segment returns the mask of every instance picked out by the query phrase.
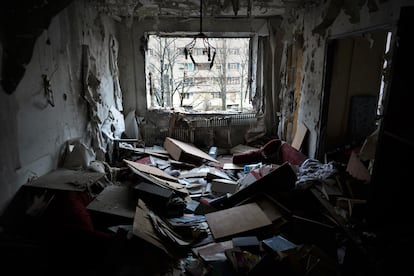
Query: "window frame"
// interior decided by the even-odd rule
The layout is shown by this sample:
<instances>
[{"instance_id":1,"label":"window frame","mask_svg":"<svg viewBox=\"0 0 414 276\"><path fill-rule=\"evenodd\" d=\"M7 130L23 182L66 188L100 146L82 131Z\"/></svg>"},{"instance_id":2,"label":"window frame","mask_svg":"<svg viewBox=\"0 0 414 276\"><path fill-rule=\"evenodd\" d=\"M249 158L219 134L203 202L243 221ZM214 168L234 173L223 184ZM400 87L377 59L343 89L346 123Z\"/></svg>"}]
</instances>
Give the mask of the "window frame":
<instances>
[{"instance_id":1,"label":"window frame","mask_svg":"<svg viewBox=\"0 0 414 276\"><path fill-rule=\"evenodd\" d=\"M256 80L257 56L257 43L258 35L254 33L249 33L244 32L240 33L231 33L230 35L226 33L206 33L208 38L245 38L249 39L249 44L245 51L247 52L249 61L246 68L247 80L243 93L247 93L246 97L250 98L250 109L244 109L238 112L246 112L248 113L254 111L252 108L252 95L256 94L255 78ZM151 107L150 105L151 99L148 99L149 94L148 69L147 63L148 59L146 51L144 57L145 62L146 88L147 110L163 110L169 113L175 108L173 107ZM147 38L151 35L157 35L158 37L175 38L194 38L194 33L187 32L183 33L182 32L176 33L174 32L170 33L146 32L145 35ZM235 49L240 53L240 48L230 48L226 51L228 55L234 55L234 49ZM211 112L216 114L233 112L233 110L222 110L218 111ZM228 84L228 78L233 76L227 76L226 84L231 85L240 85L240 76L237 82ZM197 85L196 81L196 77L193 77L191 82L193 85ZM240 69L241 65L237 61L237 69L229 69L235 71ZM223 68L224 64L219 64L219 67L214 69L217 70ZM205 111L195 111L200 114L205 113ZM198 71L195 65L192 72ZM190 71L188 67L188 62L185 70ZM188 91L185 95L194 94ZM221 51L217 48L217 52Z\"/></svg>"}]
</instances>

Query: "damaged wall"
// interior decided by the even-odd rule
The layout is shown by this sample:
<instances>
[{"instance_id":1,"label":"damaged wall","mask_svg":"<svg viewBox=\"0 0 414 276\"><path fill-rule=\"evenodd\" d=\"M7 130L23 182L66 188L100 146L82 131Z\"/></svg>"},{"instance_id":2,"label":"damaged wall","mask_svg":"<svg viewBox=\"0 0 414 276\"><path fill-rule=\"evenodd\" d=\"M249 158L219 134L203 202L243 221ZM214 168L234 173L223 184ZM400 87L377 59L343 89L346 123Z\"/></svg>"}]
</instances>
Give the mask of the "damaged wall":
<instances>
[{"instance_id":1,"label":"damaged wall","mask_svg":"<svg viewBox=\"0 0 414 276\"><path fill-rule=\"evenodd\" d=\"M157 19L147 18L149 19L137 20L127 25L123 22L118 24L118 31L120 43L119 58L120 79L124 97L124 106L126 114L135 109L138 116L144 116L147 109L146 96L145 61L144 56L145 44L145 40L144 36L145 32L163 32L167 33L180 32L191 32L195 34L199 32L199 19L176 19L172 18L166 19ZM239 32L247 34L268 35L267 20L263 19L239 19L236 24L234 19L217 19L205 18L203 21L203 32L207 33L211 32L216 33L235 33Z\"/></svg>"},{"instance_id":2,"label":"damaged wall","mask_svg":"<svg viewBox=\"0 0 414 276\"><path fill-rule=\"evenodd\" d=\"M323 92L325 57L326 48L328 39L336 37L345 37L347 34L380 28L391 27L395 24L399 16L400 7L406 5L414 5L409 1L340 1L332 0L318 5L311 5L292 11L283 18L282 27L285 33L283 40L284 49L281 70L281 90L279 96L283 100L279 130L280 135L284 139L289 136L287 125L292 122L295 100L294 93L288 89L286 82L287 69L286 64L287 49L293 45L298 34L303 36L303 48L301 84L301 94L299 108L298 121L302 121L309 130L309 134L306 146L310 157L318 157L318 146L321 129L320 121L323 99Z\"/></svg>"},{"instance_id":3,"label":"damaged wall","mask_svg":"<svg viewBox=\"0 0 414 276\"><path fill-rule=\"evenodd\" d=\"M85 1L75 1L52 19L48 28L37 39L30 62L26 66L25 74L13 94L7 95L0 87L0 121L2 128L2 133L0 137L0 212L22 184L31 178L43 175L57 167L62 149L66 141L80 137L87 141L89 116L87 103L82 95L82 44L89 45L90 64L98 82L95 101L100 103L94 107L99 113L98 118L107 118L110 107L119 105L120 100L116 101L114 95L114 73L110 71L110 37L115 35L113 20L99 14ZM93 133L89 133L89 137L93 137Z\"/></svg>"},{"instance_id":4,"label":"damaged wall","mask_svg":"<svg viewBox=\"0 0 414 276\"><path fill-rule=\"evenodd\" d=\"M159 132L168 129L168 124L170 117L167 113L147 110L146 91L145 64L144 53L146 44L144 36L146 32L159 32L170 33L191 32L195 34L199 31L199 19L172 19L149 18L140 20L136 19L134 22L127 24L121 21L118 25L118 31L120 42L119 61L120 79L123 95L125 114L131 112L135 112L136 116L145 118L144 124L149 124L154 123L155 130ZM236 33L242 33L246 35L269 36L269 31L268 20L264 19L228 19L224 18L218 19L207 18L203 20L203 32L217 34L236 35ZM263 84L258 88L262 89L265 88L271 97L272 86L271 79L272 69L263 78L265 82L271 83L267 86ZM263 59L270 62L274 58L268 58L268 52ZM277 25L281 18L274 18L272 22ZM205 145L210 142L204 141ZM271 103L268 108L272 108Z\"/></svg>"}]
</instances>

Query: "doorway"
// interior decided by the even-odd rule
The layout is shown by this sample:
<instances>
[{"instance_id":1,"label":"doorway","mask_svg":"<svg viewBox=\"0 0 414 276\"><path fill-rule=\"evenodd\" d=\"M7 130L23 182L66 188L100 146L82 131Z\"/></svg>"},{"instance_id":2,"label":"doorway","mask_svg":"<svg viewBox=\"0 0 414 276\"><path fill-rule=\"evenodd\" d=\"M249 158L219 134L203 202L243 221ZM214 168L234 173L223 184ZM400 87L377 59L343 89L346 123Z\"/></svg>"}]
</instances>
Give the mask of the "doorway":
<instances>
[{"instance_id":1,"label":"doorway","mask_svg":"<svg viewBox=\"0 0 414 276\"><path fill-rule=\"evenodd\" d=\"M377 129L379 121L382 98L384 65L386 65L385 53L387 49L387 42L390 38L388 30L379 30L330 40L328 44L324 94L321 123L321 133L318 154L319 159L325 158L329 160L342 161L346 162L348 157L345 153L351 148L360 148L367 137Z\"/></svg>"}]
</instances>

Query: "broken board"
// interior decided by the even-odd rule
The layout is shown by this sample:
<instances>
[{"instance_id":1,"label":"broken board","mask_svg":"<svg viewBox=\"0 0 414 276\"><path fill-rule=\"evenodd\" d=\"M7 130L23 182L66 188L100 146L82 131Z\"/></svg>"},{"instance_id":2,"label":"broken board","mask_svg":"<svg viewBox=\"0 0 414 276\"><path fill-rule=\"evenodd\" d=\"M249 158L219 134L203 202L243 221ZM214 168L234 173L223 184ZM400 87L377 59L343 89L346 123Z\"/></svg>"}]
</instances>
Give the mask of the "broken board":
<instances>
[{"instance_id":1,"label":"broken board","mask_svg":"<svg viewBox=\"0 0 414 276\"><path fill-rule=\"evenodd\" d=\"M278 222L277 224L283 224L286 222L283 217L283 213L284 214L288 216L291 216L291 211L274 199L266 194L262 193L258 192L260 193L256 193L251 197L243 201L239 204L238 205L255 202L263 211L270 220L275 224Z\"/></svg>"},{"instance_id":2,"label":"broken board","mask_svg":"<svg viewBox=\"0 0 414 276\"><path fill-rule=\"evenodd\" d=\"M212 192L225 193L230 193L232 194L236 192L238 187L238 183L235 181L227 179L221 179L217 178L219 179L212 179L211 182L211 188Z\"/></svg>"},{"instance_id":3,"label":"broken board","mask_svg":"<svg viewBox=\"0 0 414 276\"><path fill-rule=\"evenodd\" d=\"M207 262L216 261L222 261L226 260L225 253L224 255L225 250L233 248L233 244L232 240L228 240L226 241L220 242L216 243L216 242L211 243L197 247L192 248L192 253L193 251L194 255L198 256Z\"/></svg>"},{"instance_id":4,"label":"broken board","mask_svg":"<svg viewBox=\"0 0 414 276\"><path fill-rule=\"evenodd\" d=\"M156 167L154 167L147 165L131 161L124 159L123 161L129 165L130 166L136 169L141 172L149 174L160 178L177 182L179 180L178 179L168 174L161 170Z\"/></svg>"},{"instance_id":5,"label":"broken board","mask_svg":"<svg viewBox=\"0 0 414 276\"><path fill-rule=\"evenodd\" d=\"M142 200L138 200L138 202L135 213L133 225L133 234L158 248L164 252L168 255L170 255L170 253L159 236L157 235L156 230L153 225L149 217L150 211Z\"/></svg>"},{"instance_id":6,"label":"broken board","mask_svg":"<svg viewBox=\"0 0 414 276\"><path fill-rule=\"evenodd\" d=\"M130 219L134 219L136 202L132 199L132 194L127 187L112 185L106 187L95 199L88 204L87 209L90 211L112 215L114 215Z\"/></svg>"},{"instance_id":7,"label":"broken board","mask_svg":"<svg viewBox=\"0 0 414 276\"><path fill-rule=\"evenodd\" d=\"M60 190L73 191L86 191L87 187L93 184L105 176L105 174L96 172L78 170L62 169L58 169L36 179L25 184L25 186L30 186L34 187Z\"/></svg>"},{"instance_id":8,"label":"broken board","mask_svg":"<svg viewBox=\"0 0 414 276\"><path fill-rule=\"evenodd\" d=\"M276 192L283 192L291 190L294 186L297 179L297 177L291 166L287 161L281 165L255 181L246 187L239 190L223 201L224 207L230 207L235 205L249 198L259 192L266 193L270 195Z\"/></svg>"},{"instance_id":9,"label":"broken board","mask_svg":"<svg viewBox=\"0 0 414 276\"><path fill-rule=\"evenodd\" d=\"M119 146L120 149L135 151L134 152L146 154L158 157L164 159L168 159L168 152L167 152L163 150L154 150L143 148L133 148L125 146L121 144Z\"/></svg>"},{"instance_id":10,"label":"broken board","mask_svg":"<svg viewBox=\"0 0 414 276\"><path fill-rule=\"evenodd\" d=\"M173 190L186 195L189 193L184 185L174 181L171 181L157 177L157 176L146 173L143 172L137 169L133 166L129 166L129 167L133 172L149 182L166 188L173 189Z\"/></svg>"},{"instance_id":11,"label":"broken board","mask_svg":"<svg viewBox=\"0 0 414 276\"><path fill-rule=\"evenodd\" d=\"M291 146L297 150L300 151L300 149L302 146L302 144L306 135L308 131L307 127L302 123L304 122L300 122L297 127Z\"/></svg>"},{"instance_id":12,"label":"broken board","mask_svg":"<svg viewBox=\"0 0 414 276\"><path fill-rule=\"evenodd\" d=\"M352 151L348 162L347 165L346 171L352 176L357 179L367 183L370 181L371 177L370 173L368 170L359 158L357 154L353 151Z\"/></svg>"},{"instance_id":13,"label":"broken board","mask_svg":"<svg viewBox=\"0 0 414 276\"><path fill-rule=\"evenodd\" d=\"M233 237L239 234L243 234L257 230L260 230L273 224L272 223L259 206L255 203L250 203L248 204L242 205L206 214L205 216L213 236L215 240Z\"/></svg>"},{"instance_id":14,"label":"broken board","mask_svg":"<svg viewBox=\"0 0 414 276\"><path fill-rule=\"evenodd\" d=\"M168 152L173 159L180 161L184 161L188 160L192 161L196 161L200 162L204 159L213 162L218 163L220 162L213 158L211 156L190 144L171 138L167 137L164 142L164 147Z\"/></svg>"}]
</instances>

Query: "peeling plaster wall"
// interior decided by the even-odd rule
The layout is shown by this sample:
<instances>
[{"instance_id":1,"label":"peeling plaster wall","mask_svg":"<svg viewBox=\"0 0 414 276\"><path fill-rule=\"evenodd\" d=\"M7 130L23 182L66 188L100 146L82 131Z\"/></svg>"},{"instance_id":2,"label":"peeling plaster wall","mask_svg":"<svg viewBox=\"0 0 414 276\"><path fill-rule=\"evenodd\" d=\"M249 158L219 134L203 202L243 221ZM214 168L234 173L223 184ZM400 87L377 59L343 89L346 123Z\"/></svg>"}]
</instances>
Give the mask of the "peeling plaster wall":
<instances>
[{"instance_id":1,"label":"peeling plaster wall","mask_svg":"<svg viewBox=\"0 0 414 276\"><path fill-rule=\"evenodd\" d=\"M306 7L298 10L293 10L285 16L281 27L284 31L283 45L284 46L281 65L281 88L279 96L283 101L281 108L281 122L279 132L281 137L285 138L287 135L285 126L292 116L290 109L294 101L294 97L289 97L290 91L287 91L285 82L286 70L286 51L289 45L293 44L294 34L297 33L303 34L304 41L302 70L300 107L299 111L298 120L303 121L309 130L309 137L306 145L309 157L317 157L317 146L319 142L320 126L320 120L323 98L323 93L325 54L328 39L341 36L355 32L360 32L386 26L392 26L397 22L401 6L408 5L413 5L412 1L376 1L378 9L377 11L373 11L368 8L367 3L360 9L354 10L350 13L344 6L338 6L339 10L338 14L333 13L332 4L343 2L332 0L319 5ZM326 24L316 32L315 28L323 22L323 18L329 18L334 17L332 24ZM357 4L358 0L345 2Z\"/></svg>"},{"instance_id":2,"label":"peeling plaster wall","mask_svg":"<svg viewBox=\"0 0 414 276\"><path fill-rule=\"evenodd\" d=\"M279 119L278 115L280 111L280 100L278 94L281 89L280 84L280 73L279 69L281 65L282 59L282 51L279 49L283 49L282 39L283 35L283 31L280 27L281 21L282 20L273 18L274 19L269 19L270 46L271 50L267 55L271 61L271 65L269 85L271 89L271 92L268 99L272 104L272 109L270 110L266 107L266 112L272 113L267 115L267 124L268 134L273 135L277 135L277 131L279 123Z\"/></svg>"},{"instance_id":3,"label":"peeling plaster wall","mask_svg":"<svg viewBox=\"0 0 414 276\"><path fill-rule=\"evenodd\" d=\"M90 52L96 61L96 73L100 83L98 91L100 97L98 111L106 118L110 106L115 105L113 77L109 67L109 36L116 33L112 20L98 14L84 1L76 1L52 19L50 26L36 41L31 60L27 65L25 74L14 93L9 95L0 90L0 121L2 129L0 137L0 213L22 184L32 177L37 177L47 173L57 167L62 147L67 140L81 137L86 139L88 135L87 125L89 118L86 101L82 96L82 44L89 44ZM46 98L42 77L43 73L48 78L53 97Z\"/></svg>"}]
</instances>

